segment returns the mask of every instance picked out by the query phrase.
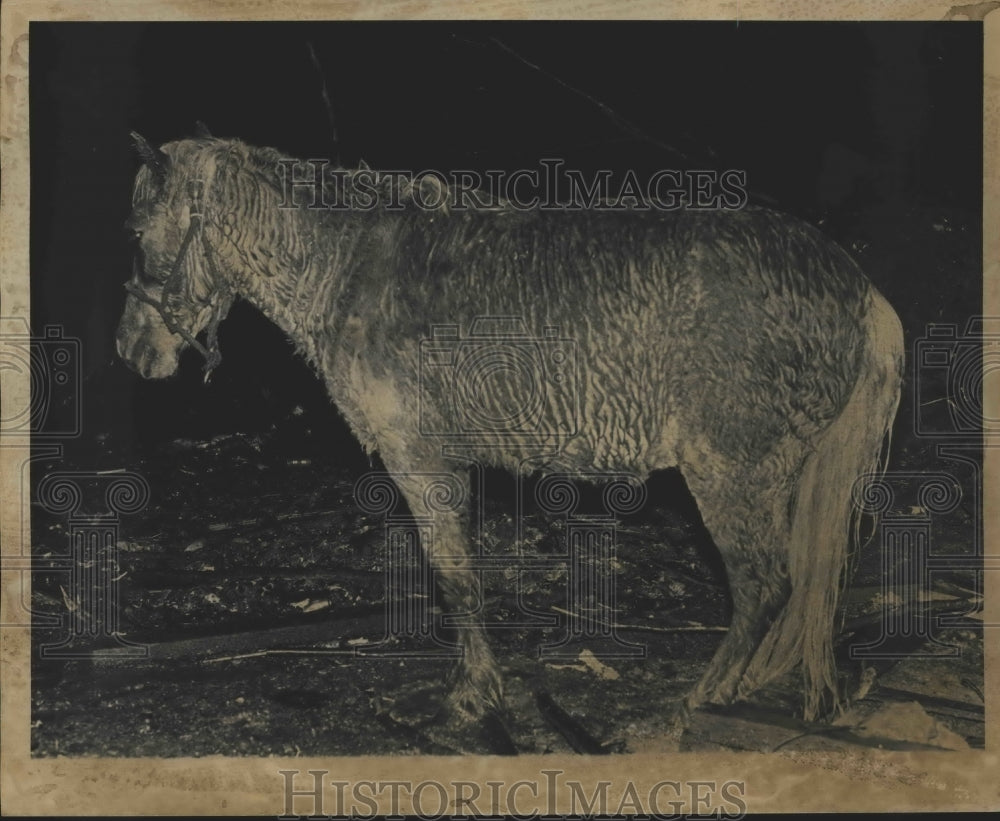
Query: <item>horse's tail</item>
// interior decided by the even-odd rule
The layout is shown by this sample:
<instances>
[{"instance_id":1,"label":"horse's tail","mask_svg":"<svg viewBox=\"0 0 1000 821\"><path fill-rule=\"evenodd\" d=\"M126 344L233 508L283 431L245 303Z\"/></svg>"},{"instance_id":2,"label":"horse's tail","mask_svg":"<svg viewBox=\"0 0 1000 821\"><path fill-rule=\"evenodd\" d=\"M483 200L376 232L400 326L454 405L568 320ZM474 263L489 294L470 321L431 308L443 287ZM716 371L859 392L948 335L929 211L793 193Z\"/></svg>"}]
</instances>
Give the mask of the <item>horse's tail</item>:
<instances>
[{"instance_id":1,"label":"horse's tail","mask_svg":"<svg viewBox=\"0 0 1000 821\"><path fill-rule=\"evenodd\" d=\"M822 433L803 468L798 485L789 546L790 598L784 611L768 633L746 671L740 689L745 694L787 672L801 661L804 680L804 714L807 721L839 704L833 648L838 595L847 570L850 544L859 542L858 511L851 494L858 477L883 472L892 425L900 398L904 345L900 320L885 299L872 287L867 300L859 375L847 404L837 419Z\"/></svg>"}]
</instances>

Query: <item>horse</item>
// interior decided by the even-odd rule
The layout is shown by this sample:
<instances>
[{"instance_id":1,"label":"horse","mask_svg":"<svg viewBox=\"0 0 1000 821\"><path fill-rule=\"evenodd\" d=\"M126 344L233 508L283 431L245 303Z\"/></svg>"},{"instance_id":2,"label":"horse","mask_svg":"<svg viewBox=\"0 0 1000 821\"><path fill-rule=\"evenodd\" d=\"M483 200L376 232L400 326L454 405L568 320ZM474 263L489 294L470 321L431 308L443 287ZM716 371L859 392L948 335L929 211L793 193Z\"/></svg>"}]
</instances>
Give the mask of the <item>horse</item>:
<instances>
[{"instance_id":1,"label":"horse","mask_svg":"<svg viewBox=\"0 0 1000 821\"><path fill-rule=\"evenodd\" d=\"M618 472L641 477L666 468L679 469L724 563L733 605L728 632L678 712L684 716L705 703L727 704L800 667L804 718L826 715L841 702L833 650L838 599L858 534L855 483L879 472L901 394L904 336L896 313L847 253L817 229L789 215L750 205L738 210L638 210L415 207L415 187L392 207L381 197L369 208L331 208L290 200L283 175L292 159L278 150L205 135L156 147L133 133L142 162L134 181L129 225L139 245L117 334L117 353L141 377L160 380L176 373L183 349L197 349L208 372L220 362L217 329L235 299L245 299L281 328L314 369L363 448L378 454L413 514L434 522L422 546L447 611L475 613L479 592L468 543L468 502L448 510L429 502L431 476L448 475L468 500L469 460L523 474ZM473 328L482 316L518 317L521 356L542 356L539 384L529 384L518 367L496 367L480 381L454 358L427 359L427 339L456 348L454 332L435 338L441 328ZM465 724L502 711L502 680L482 624L464 621L457 639L462 651L446 701L447 715ZM556 327L572 346L573 362L561 373L545 346ZM465 462L450 458L440 444L452 435L461 440ZM361 190L358 170L341 178Z\"/></svg>"}]
</instances>

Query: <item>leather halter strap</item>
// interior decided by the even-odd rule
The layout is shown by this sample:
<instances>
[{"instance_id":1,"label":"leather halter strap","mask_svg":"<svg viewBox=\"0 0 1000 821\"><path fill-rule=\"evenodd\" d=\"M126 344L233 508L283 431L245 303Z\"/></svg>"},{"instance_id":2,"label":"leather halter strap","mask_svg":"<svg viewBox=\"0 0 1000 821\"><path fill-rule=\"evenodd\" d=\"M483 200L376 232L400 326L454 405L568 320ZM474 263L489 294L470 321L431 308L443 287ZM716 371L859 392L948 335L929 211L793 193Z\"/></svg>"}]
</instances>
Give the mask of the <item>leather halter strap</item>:
<instances>
[{"instance_id":1,"label":"leather halter strap","mask_svg":"<svg viewBox=\"0 0 1000 821\"><path fill-rule=\"evenodd\" d=\"M217 338L218 326L228 313L234 299L228 288L224 288L216 266L213 252L203 232L203 201L204 181L199 179L189 180L188 189L190 200L190 222L169 275L163 284L160 298L156 299L140 286L131 281L125 284L126 291L138 300L155 308L169 331L180 336L206 359L203 368L206 384L212 372L222 361ZM183 327L169 304L171 297L179 295L182 282L182 270L184 261L195 238L199 239L212 279L222 297L213 307L213 314L207 326L206 337L207 346L202 344L191 331ZM138 269L138 257L134 261L134 274ZM208 299L202 305L212 305L212 300Z\"/></svg>"}]
</instances>

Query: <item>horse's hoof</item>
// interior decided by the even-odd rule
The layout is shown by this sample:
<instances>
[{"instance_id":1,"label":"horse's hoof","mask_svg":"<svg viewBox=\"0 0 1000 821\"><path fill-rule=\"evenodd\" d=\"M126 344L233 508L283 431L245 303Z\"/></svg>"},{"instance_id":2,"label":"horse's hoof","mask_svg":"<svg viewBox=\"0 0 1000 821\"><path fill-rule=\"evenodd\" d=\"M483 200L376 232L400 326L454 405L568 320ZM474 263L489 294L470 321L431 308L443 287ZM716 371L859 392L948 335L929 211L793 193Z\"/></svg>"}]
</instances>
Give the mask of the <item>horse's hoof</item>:
<instances>
[{"instance_id":1,"label":"horse's hoof","mask_svg":"<svg viewBox=\"0 0 1000 821\"><path fill-rule=\"evenodd\" d=\"M376 713L391 724L415 739L423 738L436 754L518 755L518 750L508 731L499 711L492 709L473 712L468 701L462 703L462 709L457 709L451 691L442 683L421 683L402 686L378 697L373 703Z\"/></svg>"},{"instance_id":2,"label":"horse's hoof","mask_svg":"<svg viewBox=\"0 0 1000 821\"><path fill-rule=\"evenodd\" d=\"M494 755L515 755L519 753L502 717L495 711L488 712L476 720L445 711L440 714L439 720L423 727L423 734L435 744L446 747L463 754Z\"/></svg>"},{"instance_id":3,"label":"horse's hoof","mask_svg":"<svg viewBox=\"0 0 1000 821\"><path fill-rule=\"evenodd\" d=\"M678 706L673 713L668 721L666 734L667 738L679 746L684 735L687 731L691 722L693 709L685 698Z\"/></svg>"},{"instance_id":4,"label":"horse's hoof","mask_svg":"<svg viewBox=\"0 0 1000 821\"><path fill-rule=\"evenodd\" d=\"M448 691L440 684L420 682L396 688L390 692L379 695L372 704L379 715L387 716L395 724L412 729L419 729L432 724L438 721Z\"/></svg>"}]
</instances>

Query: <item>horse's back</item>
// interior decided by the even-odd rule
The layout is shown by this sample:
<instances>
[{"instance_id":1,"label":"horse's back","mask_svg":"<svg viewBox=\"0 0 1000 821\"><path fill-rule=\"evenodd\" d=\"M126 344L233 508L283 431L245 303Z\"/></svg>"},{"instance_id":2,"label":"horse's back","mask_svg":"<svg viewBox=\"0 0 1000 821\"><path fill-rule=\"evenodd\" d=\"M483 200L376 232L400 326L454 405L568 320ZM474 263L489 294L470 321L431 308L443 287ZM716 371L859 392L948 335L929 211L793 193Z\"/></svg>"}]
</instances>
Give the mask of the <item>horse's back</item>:
<instances>
[{"instance_id":1,"label":"horse's back","mask_svg":"<svg viewBox=\"0 0 1000 821\"><path fill-rule=\"evenodd\" d=\"M522 394L543 388L552 404L539 417L546 429L501 429L491 453L501 461L504 447L517 462L543 439L559 448L558 464L579 469L631 469L641 473L677 464L682 442L698 440L751 465L789 436L808 441L834 419L846 402L856 377L868 281L848 255L815 229L791 217L760 208L736 212L461 212L410 217L386 246L382 288L368 299L373 306L368 343L388 361L401 357L400 369L419 373L420 413L436 431L464 430L455 417L459 374L454 367L427 367L427 341L444 325L458 333L443 343L466 355L505 343L503 325L483 325L482 316L517 317L522 323L506 347L543 359L563 343L571 357L561 387L551 382L551 362L543 361L537 374L519 374L517 362L493 371L475 396L482 419L501 419Z\"/></svg>"}]
</instances>

